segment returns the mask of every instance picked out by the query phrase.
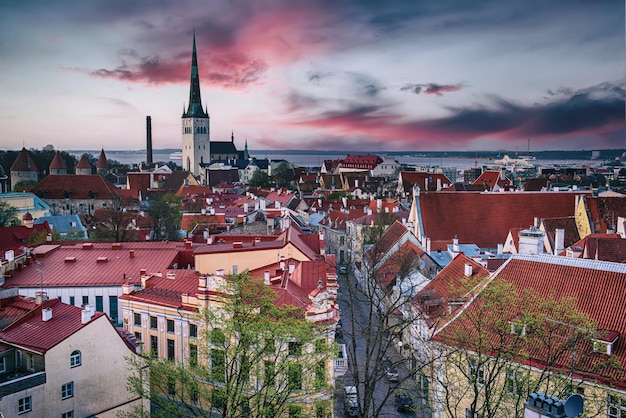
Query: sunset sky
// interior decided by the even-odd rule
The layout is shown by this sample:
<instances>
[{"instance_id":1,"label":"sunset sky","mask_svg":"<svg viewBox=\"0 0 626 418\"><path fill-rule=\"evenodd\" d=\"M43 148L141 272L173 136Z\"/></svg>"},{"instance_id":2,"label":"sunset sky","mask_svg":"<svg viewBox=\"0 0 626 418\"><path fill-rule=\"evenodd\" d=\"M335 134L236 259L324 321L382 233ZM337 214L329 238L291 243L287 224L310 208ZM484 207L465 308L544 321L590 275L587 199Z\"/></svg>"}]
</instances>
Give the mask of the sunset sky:
<instances>
[{"instance_id":1,"label":"sunset sky","mask_svg":"<svg viewBox=\"0 0 626 418\"><path fill-rule=\"evenodd\" d=\"M187 1L147 0L32 1L4 0L0 6L0 145L1 149L40 148L49 143L62 150L86 149L131 150L145 148L145 117L151 115L154 148L181 148L181 114L188 101L192 32L195 27L203 102L211 117L211 139L224 141L234 132L236 145L241 149L247 137L249 149L305 149L367 152L449 150L526 150L529 138L532 150L626 148L624 87L626 78L624 0L413 0L409 1L323 0L246 1L209 0Z\"/></svg>"}]
</instances>

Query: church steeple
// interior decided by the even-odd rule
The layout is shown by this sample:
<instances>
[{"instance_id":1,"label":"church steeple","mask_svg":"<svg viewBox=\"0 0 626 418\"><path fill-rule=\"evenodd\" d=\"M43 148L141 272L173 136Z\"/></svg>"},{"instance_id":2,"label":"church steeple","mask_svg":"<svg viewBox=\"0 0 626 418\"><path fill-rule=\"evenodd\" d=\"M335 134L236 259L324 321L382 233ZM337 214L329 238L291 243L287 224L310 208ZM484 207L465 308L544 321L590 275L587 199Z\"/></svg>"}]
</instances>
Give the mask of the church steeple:
<instances>
[{"instance_id":1,"label":"church steeple","mask_svg":"<svg viewBox=\"0 0 626 418\"><path fill-rule=\"evenodd\" d=\"M198 117L205 118L209 115L203 110L201 101L200 84L196 48L195 29L193 35L192 61L191 66L190 88L188 109L184 116L185 117Z\"/></svg>"}]
</instances>

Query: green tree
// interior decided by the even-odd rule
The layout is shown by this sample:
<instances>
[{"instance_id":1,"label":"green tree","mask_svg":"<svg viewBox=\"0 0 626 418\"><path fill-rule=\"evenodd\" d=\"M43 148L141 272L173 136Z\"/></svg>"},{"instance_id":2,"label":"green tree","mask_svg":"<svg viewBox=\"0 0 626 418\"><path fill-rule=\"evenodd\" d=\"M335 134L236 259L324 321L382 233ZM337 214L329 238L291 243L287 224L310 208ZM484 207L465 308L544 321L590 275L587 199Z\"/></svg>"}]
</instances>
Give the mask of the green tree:
<instances>
[{"instance_id":1,"label":"green tree","mask_svg":"<svg viewBox=\"0 0 626 418\"><path fill-rule=\"evenodd\" d=\"M180 234L181 214L180 207L181 199L172 193L168 193L160 195L152 195L147 213L152 218L153 224L152 232L153 232L152 240L156 241L165 240L169 240L176 241L181 239Z\"/></svg>"},{"instance_id":2,"label":"green tree","mask_svg":"<svg viewBox=\"0 0 626 418\"><path fill-rule=\"evenodd\" d=\"M305 403L328 390L332 376L328 376L324 367L335 353L335 347L329 343L326 330L306 320L303 309L284 304L277 306L278 294L272 288L245 274L228 276L224 283L222 297L200 313L198 319L204 325L200 332L198 342L200 346L191 350L195 355L185 364L153 359L149 354L143 362L130 365L137 371L128 383L129 390L143 397L149 398L154 411L150 416L163 417L210 416L210 411L217 412L224 417L279 417L303 408ZM142 384L143 365L149 370L151 383L149 388ZM330 413L331 404L320 404ZM135 411L130 417L141 416L140 411Z\"/></svg>"},{"instance_id":3,"label":"green tree","mask_svg":"<svg viewBox=\"0 0 626 418\"><path fill-rule=\"evenodd\" d=\"M294 180L294 175L292 166L286 162L281 162L273 171L273 176L275 180L276 187L291 187Z\"/></svg>"},{"instance_id":4,"label":"green tree","mask_svg":"<svg viewBox=\"0 0 626 418\"><path fill-rule=\"evenodd\" d=\"M575 299L560 299L551 294L540 294L517 291L512 283L502 279L497 279L482 287L458 289L468 299L472 299L479 293L478 298L463 311L462 326L447 327L441 337L445 346L445 363L434 376L441 390L442 398L436 400L449 416L506 417L524 417L524 404L530 393L541 391L565 398L576 390L571 386L582 384L566 378L558 366L564 357L576 355L580 361L590 354L581 345L589 345L594 336L596 327L586 315L578 311ZM541 370L532 370L524 363L542 364ZM594 416L591 412L589 407L587 416ZM570 351L577 346L575 354Z\"/></svg>"},{"instance_id":5,"label":"green tree","mask_svg":"<svg viewBox=\"0 0 626 418\"><path fill-rule=\"evenodd\" d=\"M13 225L18 225L20 222L17 216L17 209L5 201L0 201L0 227L12 226Z\"/></svg>"},{"instance_id":6,"label":"green tree","mask_svg":"<svg viewBox=\"0 0 626 418\"><path fill-rule=\"evenodd\" d=\"M267 187L271 186L271 183L267 174L267 173L261 170L258 170L253 173L252 179L251 177L250 182L250 186L257 187Z\"/></svg>"}]
</instances>

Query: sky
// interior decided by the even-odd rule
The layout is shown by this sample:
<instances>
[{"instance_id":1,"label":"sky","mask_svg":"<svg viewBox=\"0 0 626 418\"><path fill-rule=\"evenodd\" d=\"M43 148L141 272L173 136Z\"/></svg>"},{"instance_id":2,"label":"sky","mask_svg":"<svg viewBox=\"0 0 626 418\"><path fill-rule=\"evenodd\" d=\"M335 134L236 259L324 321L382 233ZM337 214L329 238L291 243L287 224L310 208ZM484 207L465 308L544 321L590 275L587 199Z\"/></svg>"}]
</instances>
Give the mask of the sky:
<instances>
[{"instance_id":1,"label":"sky","mask_svg":"<svg viewBox=\"0 0 626 418\"><path fill-rule=\"evenodd\" d=\"M233 132L236 146L242 150L246 139L251 150L328 150L362 152L406 151L565 150L625 148L625 17L623 0L385 0L199 0L195 1L129 0L3 0L0 6L0 149L41 148L49 144L60 150L137 150L145 148L146 116L152 117L153 148L181 148L181 114L188 101L192 39L195 29L203 105L209 109L211 140L228 141Z\"/></svg>"}]
</instances>

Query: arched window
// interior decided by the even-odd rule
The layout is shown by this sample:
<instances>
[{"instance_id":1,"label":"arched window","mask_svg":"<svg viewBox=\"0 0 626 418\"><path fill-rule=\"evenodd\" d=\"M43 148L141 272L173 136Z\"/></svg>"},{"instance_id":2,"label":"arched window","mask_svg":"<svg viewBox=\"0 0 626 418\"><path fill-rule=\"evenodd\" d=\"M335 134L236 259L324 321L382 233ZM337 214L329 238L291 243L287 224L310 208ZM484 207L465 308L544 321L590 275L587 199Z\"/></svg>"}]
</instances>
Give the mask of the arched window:
<instances>
[{"instance_id":1,"label":"arched window","mask_svg":"<svg viewBox=\"0 0 626 418\"><path fill-rule=\"evenodd\" d=\"M71 353L70 360L70 367L76 367L81 365L82 363L82 359L80 350L76 350Z\"/></svg>"}]
</instances>

